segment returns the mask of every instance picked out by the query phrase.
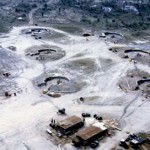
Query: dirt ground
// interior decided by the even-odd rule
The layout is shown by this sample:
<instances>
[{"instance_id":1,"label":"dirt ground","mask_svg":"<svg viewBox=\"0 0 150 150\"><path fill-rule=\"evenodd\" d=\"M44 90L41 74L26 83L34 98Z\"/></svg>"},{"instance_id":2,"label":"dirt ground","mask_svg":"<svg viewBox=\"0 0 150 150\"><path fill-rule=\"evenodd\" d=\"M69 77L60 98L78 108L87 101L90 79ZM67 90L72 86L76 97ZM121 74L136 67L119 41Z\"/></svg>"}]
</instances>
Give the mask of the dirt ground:
<instances>
[{"instance_id":1,"label":"dirt ground","mask_svg":"<svg viewBox=\"0 0 150 150\"><path fill-rule=\"evenodd\" d=\"M83 36L71 34L52 27L45 27L67 37L63 43L59 38L55 40L41 40L43 39L35 40L31 35L20 34L22 29L28 28L28 26L24 26L22 27L15 27L7 35L6 33L7 38L1 38L0 41L2 47L7 55L13 54L15 56L15 60L21 60L19 69L13 69L20 72L12 79L10 79L11 83L13 81L22 92L17 92L17 96L13 96L7 99L3 96L0 97L0 146L2 150L10 149L21 150L26 150L33 149L40 150L44 148L44 150L54 149L75 149L70 142L65 144L61 148L61 145L56 145L52 142L50 137L46 136L45 132L51 119L56 116L61 118L61 116L57 116L57 110L60 108L66 108L68 116L75 115L81 115L82 112L96 113L115 118L119 123L122 131L117 131L115 135L108 139L103 143L101 143L99 149L104 150L108 150L116 146L121 139L127 136L126 132L132 132L131 133L143 131L149 131L149 101L141 101L142 96L140 91L128 92L127 93L118 88L118 83L121 77L126 75L128 70L132 70L134 65L133 62L130 62L121 58L114 53L108 50L110 47L114 46L114 43L110 43L100 39L98 35L92 36L88 40ZM56 99L44 95L33 82L44 73L49 74L60 74L65 77L72 78L78 83L80 88L77 92L63 95ZM27 49L33 46L39 46L43 45L43 41L46 44L59 47L65 51L65 56L58 60L52 61L48 61L44 64L29 58L25 55ZM147 65L145 65L138 63L137 66L140 70L146 70L150 73ZM73 101L81 97L85 97L85 103L78 103ZM7 50L7 46L16 46L16 51ZM12 61L8 64L13 64L12 67L16 62ZM6 80L7 79L2 76L2 79ZM13 76L13 70L12 71L11 70Z\"/></svg>"}]
</instances>

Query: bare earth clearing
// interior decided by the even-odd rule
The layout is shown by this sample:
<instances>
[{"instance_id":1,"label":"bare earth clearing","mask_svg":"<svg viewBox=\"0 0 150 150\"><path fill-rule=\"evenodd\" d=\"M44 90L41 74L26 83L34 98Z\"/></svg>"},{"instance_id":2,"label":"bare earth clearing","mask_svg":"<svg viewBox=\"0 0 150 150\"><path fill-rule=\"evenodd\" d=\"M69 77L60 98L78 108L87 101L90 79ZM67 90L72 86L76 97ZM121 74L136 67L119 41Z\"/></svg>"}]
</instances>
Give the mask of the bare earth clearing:
<instances>
[{"instance_id":1,"label":"bare earth clearing","mask_svg":"<svg viewBox=\"0 0 150 150\"><path fill-rule=\"evenodd\" d=\"M122 131L117 131L113 137L106 139L105 143L101 143L101 146L97 149L104 150L109 150L115 146L121 139L127 136L126 132L146 132L150 131L149 126L150 122L149 118L150 108L149 97L146 101L142 101L143 97L140 91L128 91L127 93L118 88L118 83L121 77L124 77L129 69L135 69L135 65L127 59L120 58L120 57L107 49L114 44L109 44L102 40L97 36L90 37L87 42L85 37L73 35L57 29L51 28L46 28L51 31L63 34L65 38L52 40L35 39L28 35L20 33L22 29L29 28L25 26L26 27L14 27L12 31L7 34L8 38L0 38L0 43L7 53L10 54L12 53L21 60L17 62L3 62L2 67L7 63L11 63L12 65L22 66L17 68L12 68L12 76L15 76L11 80L18 87L13 89L17 91L17 97L13 96L7 99L1 94L0 101L0 150L40 150L75 149L70 143L63 146L54 144L49 136L45 132L51 119L55 117L59 118L56 113L59 108L66 108L67 115L76 115L80 116L82 112L88 112L92 114L97 113L101 114L104 116L112 117L118 120ZM43 73L65 76L78 82L79 89L76 93L62 94L60 98L55 99L42 94L42 91L32 82ZM25 56L26 49L27 49L33 46L40 46L44 44L59 47L67 54L64 57L58 60L43 63L29 58ZM150 73L150 70L148 66L140 64L136 64L137 68ZM85 97L85 103L81 104L76 103L73 101L81 97ZM15 46L17 50L12 52L7 47L12 45ZM8 80L1 77L0 80Z\"/></svg>"}]
</instances>

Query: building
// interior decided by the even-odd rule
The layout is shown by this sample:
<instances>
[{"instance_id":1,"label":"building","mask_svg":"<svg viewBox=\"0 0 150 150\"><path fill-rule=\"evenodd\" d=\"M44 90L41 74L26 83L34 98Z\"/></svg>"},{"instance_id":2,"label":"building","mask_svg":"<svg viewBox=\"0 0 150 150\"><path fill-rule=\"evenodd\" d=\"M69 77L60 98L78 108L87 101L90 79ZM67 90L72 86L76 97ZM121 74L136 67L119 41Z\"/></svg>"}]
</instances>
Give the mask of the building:
<instances>
[{"instance_id":1,"label":"building","mask_svg":"<svg viewBox=\"0 0 150 150\"><path fill-rule=\"evenodd\" d=\"M85 146L90 144L96 140L97 140L105 136L107 132L107 128L103 126L103 128L102 125L99 123L97 123L89 127L83 129L77 132L75 136L72 141L75 146ZM101 126L102 128L100 128Z\"/></svg>"},{"instance_id":2,"label":"building","mask_svg":"<svg viewBox=\"0 0 150 150\"><path fill-rule=\"evenodd\" d=\"M112 12L112 8L110 7L105 7L103 6L102 8L103 12L108 13Z\"/></svg>"},{"instance_id":3,"label":"building","mask_svg":"<svg viewBox=\"0 0 150 150\"><path fill-rule=\"evenodd\" d=\"M134 6L130 5L125 5L123 8L124 11L133 13L138 14L139 14L139 13L138 9Z\"/></svg>"},{"instance_id":4,"label":"building","mask_svg":"<svg viewBox=\"0 0 150 150\"><path fill-rule=\"evenodd\" d=\"M84 124L84 122L82 118L75 116L70 116L72 117L68 117L67 119L60 121L57 125L56 129L62 133L62 134L66 135L70 134L74 132L78 129L82 127Z\"/></svg>"}]
</instances>

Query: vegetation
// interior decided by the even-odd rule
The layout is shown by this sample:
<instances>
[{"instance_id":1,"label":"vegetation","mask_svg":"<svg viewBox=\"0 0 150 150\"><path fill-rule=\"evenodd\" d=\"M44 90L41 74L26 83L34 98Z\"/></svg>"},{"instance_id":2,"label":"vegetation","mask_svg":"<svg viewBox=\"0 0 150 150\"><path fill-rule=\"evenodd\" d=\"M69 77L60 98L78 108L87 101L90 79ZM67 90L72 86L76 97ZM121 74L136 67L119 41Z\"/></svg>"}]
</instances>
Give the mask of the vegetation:
<instances>
[{"instance_id":1,"label":"vegetation","mask_svg":"<svg viewBox=\"0 0 150 150\"><path fill-rule=\"evenodd\" d=\"M7 29L9 28L5 26L5 25L1 23L0 26L0 33L3 33L8 32L9 29Z\"/></svg>"}]
</instances>

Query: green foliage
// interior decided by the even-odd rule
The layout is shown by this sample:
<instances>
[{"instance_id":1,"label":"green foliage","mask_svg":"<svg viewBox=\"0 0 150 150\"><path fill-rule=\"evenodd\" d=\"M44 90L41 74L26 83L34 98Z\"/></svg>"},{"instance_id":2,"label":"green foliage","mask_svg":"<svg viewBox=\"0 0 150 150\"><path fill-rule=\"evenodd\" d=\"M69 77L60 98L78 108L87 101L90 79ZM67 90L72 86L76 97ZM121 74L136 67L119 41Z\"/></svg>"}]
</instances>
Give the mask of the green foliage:
<instances>
[{"instance_id":1,"label":"green foliage","mask_svg":"<svg viewBox=\"0 0 150 150\"><path fill-rule=\"evenodd\" d=\"M61 3L66 6L75 6L76 3L75 0L61 0Z\"/></svg>"},{"instance_id":2,"label":"green foliage","mask_svg":"<svg viewBox=\"0 0 150 150\"><path fill-rule=\"evenodd\" d=\"M16 6L15 11L18 12L28 12L32 9L32 5L31 5L27 3L20 3Z\"/></svg>"},{"instance_id":3,"label":"green foliage","mask_svg":"<svg viewBox=\"0 0 150 150\"><path fill-rule=\"evenodd\" d=\"M6 25L1 22L0 27L0 33L4 33L8 32L9 28L8 30L8 26L7 28Z\"/></svg>"}]
</instances>

